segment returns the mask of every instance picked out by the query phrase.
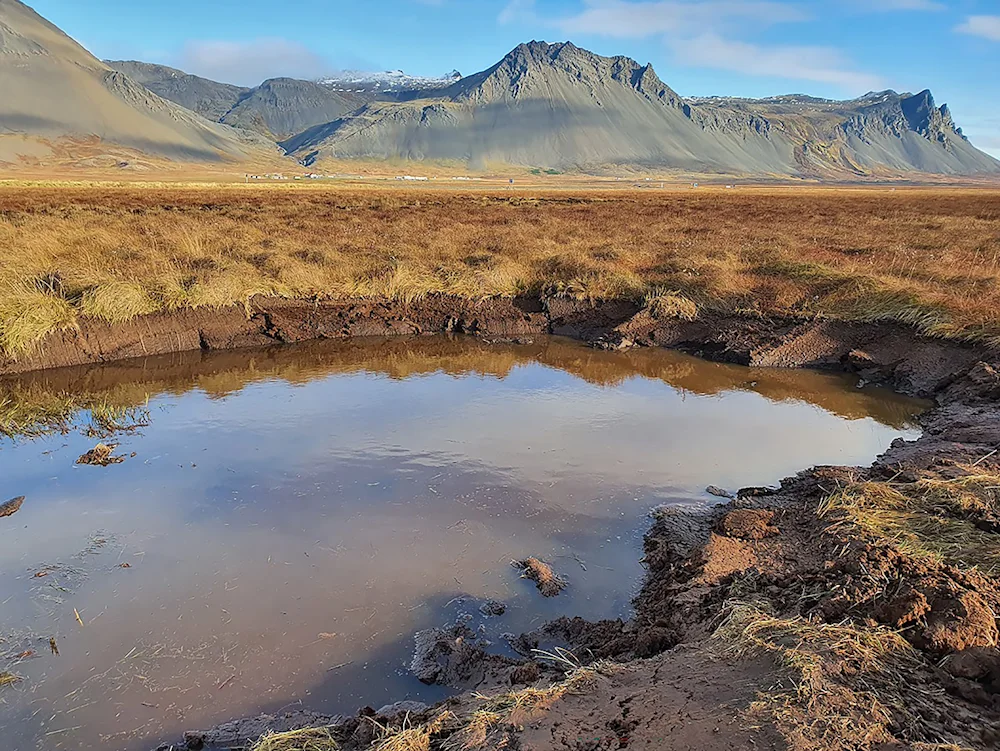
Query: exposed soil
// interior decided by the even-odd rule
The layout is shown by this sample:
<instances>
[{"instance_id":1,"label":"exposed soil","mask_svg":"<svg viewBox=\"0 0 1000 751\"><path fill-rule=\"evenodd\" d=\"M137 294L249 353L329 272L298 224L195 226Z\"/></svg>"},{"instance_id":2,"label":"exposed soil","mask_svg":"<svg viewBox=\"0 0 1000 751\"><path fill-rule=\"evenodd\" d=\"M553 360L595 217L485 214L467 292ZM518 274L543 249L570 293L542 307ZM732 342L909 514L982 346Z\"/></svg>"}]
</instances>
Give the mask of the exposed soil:
<instances>
[{"instance_id":1,"label":"exposed soil","mask_svg":"<svg viewBox=\"0 0 1000 751\"><path fill-rule=\"evenodd\" d=\"M513 561L513 566L522 572L522 577L535 582L538 590L544 597L554 597L563 591L567 585L566 579L554 572L550 565L534 557L530 557L521 561Z\"/></svg>"},{"instance_id":2,"label":"exposed soil","mask_svg":"<svg viewBox=\"0 0 1000 751\"><path fill-rule=\"evenodd\" d=\"M151 316L115 328L96 322L50 337L32 359L0 363L0 373L196 349L218 349L349 336L462 332L500 341L549 333L580 338L607 349L671 346L717 360L757 366L834 368L937 402L923 420L924 436L914 443L900 441L868 468L813 467L775 488L746 488L726 504L708 510L664 509L645 540L646 578L629 622L563 618L517 640L523 660L495 656L461 626L420 633L412 668L419 679L482 692L509 691L519 685L552 686L563 670L530 658L532 649L566 646L582 662L614 660L617 669L597 672L585 690L573 691L516 721L492 729L481 747L514 749L697 748L889 748L941 743L982 750L1000 745L1000 585L988 574L908 551L850 524L818 514L822 501L837 489L859 482L890 482L897 488L1000 470L1000 354L971 346L924 338L899 325L709 317L693 321L655 319L636 304L523 299L474 302L433 296L412 304L381 302L317 303L256 300L248 316L242 310L190 311ZM264 731L330 724L341 749L369 748L380 725L392 725L391 708L344 719L298 713L238 722L187 737L188 746L230 747L251 741ZM739 650L719 638L747 608L767 616L755 622L783 634L776 642L757 638L758 650ZM445 710L457 716L474 711L482 698L467 692L439 707L409 712L407 723L431 722ZM996 507L967 512L977 530L998 535L1000 520ZM897 631L904 646L862 660L860 646L889 641ZM458 730L438 722L430 734L432 748L441 747ZM828 647L812 638L793 638L797 628L817 636L855 634ZM548 576L530 566L541 589Z\"/></svg>"}]
</instances>

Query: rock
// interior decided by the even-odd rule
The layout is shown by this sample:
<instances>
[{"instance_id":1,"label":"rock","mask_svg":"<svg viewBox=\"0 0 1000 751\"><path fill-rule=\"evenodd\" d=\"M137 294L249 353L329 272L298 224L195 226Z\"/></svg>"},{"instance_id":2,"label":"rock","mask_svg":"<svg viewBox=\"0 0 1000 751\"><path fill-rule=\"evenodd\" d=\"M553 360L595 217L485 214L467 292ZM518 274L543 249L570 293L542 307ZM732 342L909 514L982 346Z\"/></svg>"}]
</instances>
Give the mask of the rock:
<instances>
[{"instance_id":1,"label":"rock","mask_svg":"<svg viewBox=\"0 0 1000 751\"><path fill-rule=\"evenodd\" d=\"M717 531L721 536L742 540L760 540L780 534L779 529L771 524L775 512L756 509L737 509L726 514L717 525Z\"/></svg>"},{"instance_id":2,"label":"rock","mask_svg":"<svg viewBox=\"0 0 1000 751\"><path fill-rule=\"evenodd\" d=\"M481 614L488 617L495 616L502 616L506 611L506 603L491 599L481 604L479 610Z\"/></svg>"},{"instance_id":3,"label":"rock","mask_svg":"<svg viewBox=\"0 0 1000 751\"><path fill-rule=\"evenodd\" d=\"M559 594L567 585L566 580L554 572L551 566L537 558L532 557L519 561L515 561L511 564L522 572L522 578L526 578L535 582L538 590L546 597L553 597Z\"/></svg>"},{"instance_id":4,"label":"rock","mask_svg":"<svg viewBox=\"0 0 1000 751\"><path fill-rule=\"evenodd\" d=\"M19 496L0 505L0 518L7 517L12 515L19 511L25 499L25 496Z\"/></svg>"}]
</instances>

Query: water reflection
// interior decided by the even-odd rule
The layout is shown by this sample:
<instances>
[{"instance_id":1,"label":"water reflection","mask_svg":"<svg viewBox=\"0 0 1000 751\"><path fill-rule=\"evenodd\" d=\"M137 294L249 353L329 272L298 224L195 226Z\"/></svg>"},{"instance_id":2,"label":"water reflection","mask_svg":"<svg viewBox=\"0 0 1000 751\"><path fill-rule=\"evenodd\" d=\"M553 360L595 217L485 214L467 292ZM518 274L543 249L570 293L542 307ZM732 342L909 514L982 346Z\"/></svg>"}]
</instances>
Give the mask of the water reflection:
<instances>
[{"instance_id":1,"label":"water reflection","mask_svg":"<svg viewBox=\"0 0 1000 751\"><path fill-rule=\"evenodd\" d=\"M704 486L766 484L814 463L865 463L898 436L914 436L914 417L925 405L876 390L858 390L849 378L804 372L757 370L707 363L666 351L600 352L557 339L519 347L492 347L467 339L345 341L232 353L192 353L121 364L41 373L0 382L0 392L29 412L66 396L91 404L148 405L152 423L138 434L121 437L121 450L138 456L106 470L72 464L94 442L74 431L29 442L0 442L0 497L28 496L22 511L0 522L0 553L3 653L23 681L0 694L0 734L11 749L133 747L195 727L295 702L331 712L408 697L436 698L440 692L417 685L401 668L414 630L476 607L455 597L498 598L511 605L503 618L483 623L493 632L519 631L566 612L596 618L624 615L641 573L638 558L646 511L657 504L705 499ZM548 557L573 583L564 596L544 601L508 567L509 560L531 554ZM57 639L59 656L49 651L48 637Z\"/></svg>"}]
</instances>

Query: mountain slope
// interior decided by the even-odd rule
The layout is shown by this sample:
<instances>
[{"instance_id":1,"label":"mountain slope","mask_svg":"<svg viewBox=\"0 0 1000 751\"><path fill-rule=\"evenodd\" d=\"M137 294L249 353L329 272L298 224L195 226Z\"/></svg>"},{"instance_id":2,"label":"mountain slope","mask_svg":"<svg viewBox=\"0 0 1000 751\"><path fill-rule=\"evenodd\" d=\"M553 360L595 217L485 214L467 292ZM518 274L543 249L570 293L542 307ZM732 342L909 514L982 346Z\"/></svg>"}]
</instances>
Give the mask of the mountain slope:
<instances>
[{"instance_id":1,"label":"mountain slope","mask_svg":"<svg viewBox=\"0 0 1000 751\"><path fill-rule=\"evenodd\" d=\"M247 88L214 81L197 76L166 66L136 61L104 61L107 65L123 73L163 98L178 104L211 120L218 121L235 106L242 96L249 92Z\"/></svg>"},{"instance_id":2,"label":"mountain slope","mask_svg":"<svg viewBox=\"0 0 1000 751\"><path fill-rule=\"evenodd\" d=\"M19 0L0 0L0 138L8 136L0 153L5 159L34 151L30 142L53 141L68 137L80 139L93 138L169 159L208 162L230 159L243 159L267 153L265 142L226 126L215 124L149 91L121 72L111 69Z\"/></svg>"},{"instance_id":3,"label":"mountain slope","mask_svg":"<svg viewBox=\"0 0 1000 751\"><path fill-rule=\"evenodd\" d=\"M843 104L795 97L756 102L728 99L685 101L658 78L652 68L623 57L604 58L571 45L535 42L517 47L493 68L461 80L434 97L405 102L373 102L347 117L307 130L281 145L307 164L324 157L461 161L475 167L498 163L561 169L601 169L611 165L734 174L842 177L916 171L943 174L1000 173L1000 162L973 148L954 125L946 108L937 109L928 91L912 97L889 92Z\"/></svg>"},{"instance_id":4,"label":"mountain slope","mask_svg":"<svg viewBox=\"0 0 1000 751\"><path fill-rule=\"evenodd\" d=\"M341 92L319 83L288 78L277 78L265 81L259 86L244 93L232 107L220 118L222 122L255 131L278 140L282 140L316 125L334 120L362 106L370 97L347 92Z\"/></svg>"}]
</instances>

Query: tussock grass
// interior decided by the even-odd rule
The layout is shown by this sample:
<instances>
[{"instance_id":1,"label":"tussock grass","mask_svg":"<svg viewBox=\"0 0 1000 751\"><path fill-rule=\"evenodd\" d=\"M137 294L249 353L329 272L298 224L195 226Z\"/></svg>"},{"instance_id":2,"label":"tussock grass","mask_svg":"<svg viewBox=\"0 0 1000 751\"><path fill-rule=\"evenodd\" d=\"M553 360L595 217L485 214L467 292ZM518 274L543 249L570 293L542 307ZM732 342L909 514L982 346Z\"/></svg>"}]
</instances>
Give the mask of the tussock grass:
<instances>
[{"instance_id":1,"label":"tussock grass","mask_svg":"<svg viewBox=\"0 0 1000 751\"><path fill-rule=\"evenodd\" d=\"M712 637L715 648L728 657L752 657L767 655L789 671L793 679L791 689L776 688L761 695L751 708L751 712L772 718L792 741L806 747L842 749L870 748L881 743L896 742L886 729L893 727L905 732L916 725L918 719L910 714L905 696L907 670L918 660L912 648L898 633L880 628L857 627L849 623L835 624L817 623L801 618L785 618L774 615L767 601L738 601L727 603L722 621Z\"/></svg>"},{"instance_id":2,"label":"tussock grass","mask_svg":"<svg viewBox=\"0 0 1000 751\"><path fill-rule=\"evenodd\" d=\"M929 558L965 569L976 568L989 575L1000 573L1000 535L978 528L974 520L985 515L996 515L1000 508L1000 476L967 466L967 475L953 480L923 479L914 483L861 482L851 484L830 495L819 508L821 516L832 518L836 523L849 523L878 538L886 540L907 554Z\"/></svg>"},{"instance_id":3,"label":"tussock grass","mask_svg":"<svg viewBox=\"0 0 1000 751\"><path fill-rule=\"evenodd\" d=\"M277 733L272 732L264 735L251 747L250 751L336 751L338 746L327 728L308 728L299 730Z\"/></svg>"},{"instance_id":4,"label":"tussock grass","mask_svg":"<svg viewBox=\"0 0 1000 751\"><path fill-rule=\"evenodd\" d=\"M84 316L106 320L111 323L120 323L129 321L141 315L152 313L160 307L150 296L146 289L138 282L112 281L87 290L83 293L80 309Z\"/></svg>"},{"instance_id":5,"label":"tussock grass","mask_svg":"<svg viewBox=\"0 0 1000 751\"><path fill-rule=\"evenodd\" d=\"M497 295L546 294L591 301L621 298L647 302L651 314L687 318L714 311L770 315L827 316L866 321L897 321L933 335L1000 343L1000 195L990 191L767 190L678 192L484 193L359 189L280 190L210 186L94 186L86 187L0 186L0 290L0 351L21 357L47 332L71 325L82 314L118 323L151 310L245 305L257 294L314 299L365 297L412 301L436 292L478 299ZM38 279L57 279L58 285L40 289Z\"/></svg>"},{"instance_id":6,"label":"tussock grass","mask_svg":"<svg viewBox=\"0 0 1000 751\"><path fill-rule=\"evenodd\" d=\"M76 325L77 309L54 288L46 289L44 283L31 280L16 280L0 286L0 351L15 356L30 352L41 339L51 332L70 328Z\"/></svg>"}]
</instances>

